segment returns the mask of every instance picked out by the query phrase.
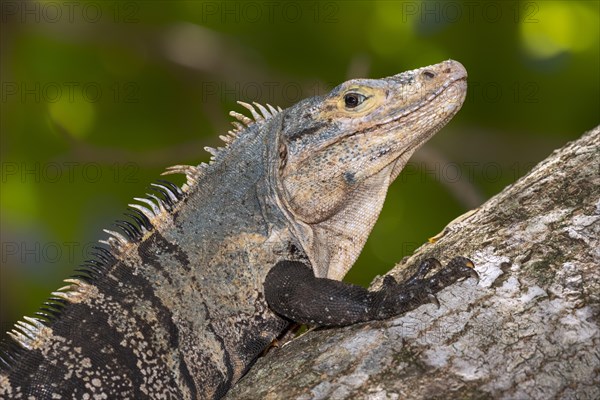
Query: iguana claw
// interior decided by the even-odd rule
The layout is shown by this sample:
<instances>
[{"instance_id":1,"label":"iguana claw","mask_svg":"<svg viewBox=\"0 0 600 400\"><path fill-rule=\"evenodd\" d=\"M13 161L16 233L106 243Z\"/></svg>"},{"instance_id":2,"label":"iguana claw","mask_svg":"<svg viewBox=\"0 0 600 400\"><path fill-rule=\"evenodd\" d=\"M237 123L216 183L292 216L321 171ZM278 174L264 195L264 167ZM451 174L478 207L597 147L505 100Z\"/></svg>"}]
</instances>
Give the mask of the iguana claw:
<instances>
[{"instance_id":1,"label":"iguana claw","mask_svg":"<svg viewBox=\"0 0 600 400\"><path fill-rule=\"evenodd\" d=\"M430 293L429 295L428 293L428 298L430 302L436 305L438 309L440 308L440 304L438 299L435 295Z\"/></svg>"}]
</instances>

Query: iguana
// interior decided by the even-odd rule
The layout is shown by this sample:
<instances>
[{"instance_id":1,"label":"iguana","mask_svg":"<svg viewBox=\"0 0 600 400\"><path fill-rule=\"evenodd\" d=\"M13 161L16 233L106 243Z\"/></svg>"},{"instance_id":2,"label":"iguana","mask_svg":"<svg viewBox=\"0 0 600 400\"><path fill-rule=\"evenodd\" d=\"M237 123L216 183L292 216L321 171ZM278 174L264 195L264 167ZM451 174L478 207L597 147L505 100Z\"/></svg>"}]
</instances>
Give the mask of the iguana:
<instances>
[{"instance_id":1,"label":"iguana","mask_svg":"<svg viewBox=\"0 0 600 400\"><path fill-rule=\"evenodd\" d=\"M77 276L64 280L68 285L55 292L35 318L26 317L15 325L0 357L0 397L5 398L44 399L175 398L189 399L220 398L242 377L263 351L295 323L331 327L388 318L432 300L436 292L460 279L474 275L470 260L456 256L441 270L436 259L425 260L411 278L401 284L387 276L380 291L340 282L359 254L379 214L389 186L414 152L458 112L466 95L466 71L460 63L450 60L381 79L353 79L341 84L326 95L306 99L286 109L240 102L253 118L232 111L234 129L222 138L227 146L208 150L213 155L209 164L169 167L164 174L183 173L188 181L180 187L167 181L152 184L157 193L136 199L141 204L131 204L131 220L117 222L120 231L107 231L109 237ZM439 271L427 278L426 274L435 266Z\"/></svg>"}]
</instances>

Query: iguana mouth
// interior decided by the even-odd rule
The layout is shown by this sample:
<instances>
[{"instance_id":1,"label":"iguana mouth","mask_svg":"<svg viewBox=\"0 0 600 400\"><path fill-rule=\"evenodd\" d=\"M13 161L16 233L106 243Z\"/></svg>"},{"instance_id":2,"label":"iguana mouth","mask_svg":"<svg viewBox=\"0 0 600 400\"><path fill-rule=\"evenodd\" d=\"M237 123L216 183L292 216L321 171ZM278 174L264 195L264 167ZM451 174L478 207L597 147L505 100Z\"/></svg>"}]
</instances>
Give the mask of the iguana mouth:
<instances>
[{"instance_id":1,"label":"iguana mouth","mask_svg":"<svg viewBox=\"0 0 600 400\"><path fill-rule=\"evenodd\" d=\"M429 128L427 135L417 134L410 141L401 143L395 142L390 143L389 147L380 150L373 159L379 158L389 153L395 153L397 156L381 166L373 175L377 174L382 170L404 158L407 153L409 157L421 144L425 142L443 127L452 119L455 114L459 109L464 99L464 94L460 98L456 99L457 105L454 112L449 112L446 118L438 120L440 121ZM348 136L363 135L368 134L374 131L384 134L388 133L392 131L402 124L402 120L408 116L424 108L433 102L449 90L461 86L466 86L467 76L460 76L457 78L449 81L417 105L408 109L384 122L374 125L364 130L355 132ZM400 152L396 153L399 147L402 148ZM459 91L464 93L464 90Z\"/></svg>"},{"instance_id":2,"label":"iguana mouth","mask_svg":"<svg viewBox=\"0 0 600 400\"><path fill-rule=\"evenodd\" d=\"M402 112L378 123L369 126L361 130L351 131L339 137L330 140L322 144L322 150L338 143L341 138L343 140L351 137L369 134L373 132L383 133L387 133L401 125L401 121L407 117L421 110L433 102L449 90L461 86L466 86L467 79L466 72L458 76L454 79L449 80L424 99L415 105L402 111ZM400 153L397 158L381 166L383 168L393 162L404 154L413 151L420 143L424 142L432 136L448 122L460 108L461 103L465 99L463 94L460 99L457 99L457 105L456 110L440 121L429 129L429 134L425 137L416 137L407 147L405 143L401 146L406 146L405 150ZM384 154L395 151L394 146L390 146ZM462 89L458 92L464 92Z\"/></svg>"},{"instance_id":3,"label":"iguana mouth","mask_svg":"<svg viewBox=\"0 0 600 400\"><path fill-rule=\"evenodd\" d=\"M370 132L383 130L384 132L388 132L387 126L394 123L419 110L431 103L438 98L449 89L455 87L459 84L466 84L467 76L461 76L448 82L427 97L427 98L416 105L405 110L401 113L379 123L371 126L363 130L352 133L355 134L365 134ZM450 114L448 117L438 124L439 125L443 126L447 120L451 119L454 114Z\"/></svg>"}]
</instances>

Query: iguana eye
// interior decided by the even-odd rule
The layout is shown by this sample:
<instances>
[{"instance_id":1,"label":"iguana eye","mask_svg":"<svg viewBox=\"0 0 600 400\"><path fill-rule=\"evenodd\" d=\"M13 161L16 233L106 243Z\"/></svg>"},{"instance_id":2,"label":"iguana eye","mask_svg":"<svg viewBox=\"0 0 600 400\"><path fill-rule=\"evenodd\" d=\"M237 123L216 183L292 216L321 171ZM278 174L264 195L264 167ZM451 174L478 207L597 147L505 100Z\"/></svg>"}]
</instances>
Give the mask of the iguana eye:
<instances>
[{"instance_id":1,"label":"iguana eye","mask_svg":"<svg viewBox=\"0 0 600 400\"><path fill-rule=\"evenodd\" d=\"M350 109L356 107L362 103L366 98L366 96L356 93L347 93L344 97L345 106Z\"/></svg>"}]
</instances>

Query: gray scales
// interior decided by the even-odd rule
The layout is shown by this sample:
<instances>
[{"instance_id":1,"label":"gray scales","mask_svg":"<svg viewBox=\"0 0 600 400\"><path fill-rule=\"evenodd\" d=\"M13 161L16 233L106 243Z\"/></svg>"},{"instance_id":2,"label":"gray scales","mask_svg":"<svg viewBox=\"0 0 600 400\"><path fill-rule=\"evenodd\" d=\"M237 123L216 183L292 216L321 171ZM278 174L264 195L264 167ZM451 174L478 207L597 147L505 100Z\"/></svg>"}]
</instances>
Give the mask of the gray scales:
<instances>
[{"instance_id":1,"label":"gray scales","mask_svg":"<svg viewBox=\"0 0 600 400\"><path fill-rule=\"evenodd\" d=\"M243 103L253 118L232 111L234 129L222 137L227 146L217 149L206 148L213 156L209 164L169 167L164 174L184 173L187 181L181 188L164 180L153 185L157 193L130 205L130 221L119 221L120 231L112 231L80 274L64 281L68 284L52 294L35 318L26 317L15 325L0 355L0 398L46 399L55 398L176 398L189 399L220 398L240 379L262 353L295 324L332 327L392 317L435 299L435 293L460 279L476 275L468 258L456 257L443 269L434 258L423 262L414 276L401 284L388 276L378 292L340 282L357 258L381 210L388 188L415 150L442 128L460 109L466 94L466 71L460 63L451 60L381 79L353 79L334 88L329 94L306 99L285 110Z\"/></svg>"}]
</instances>

